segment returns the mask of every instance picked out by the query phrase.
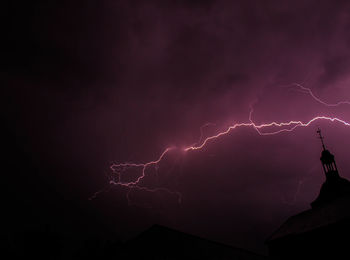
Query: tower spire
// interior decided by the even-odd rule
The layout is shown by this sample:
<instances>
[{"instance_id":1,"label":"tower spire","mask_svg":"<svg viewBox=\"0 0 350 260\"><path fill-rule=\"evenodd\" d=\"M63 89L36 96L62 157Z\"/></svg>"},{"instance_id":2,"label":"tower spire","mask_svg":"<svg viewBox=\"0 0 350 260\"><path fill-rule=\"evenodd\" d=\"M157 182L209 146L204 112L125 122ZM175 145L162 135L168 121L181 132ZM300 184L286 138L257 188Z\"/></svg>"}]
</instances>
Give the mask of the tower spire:
<instances>
[{"instance_id":1,"label":"tower spire","mask_svg":"<svg viewBox=\"0 0 350 260\"><path fill-rule=\"evenodd\" d=\"M324 138L321 133L321 130L318 128L317 132L321 141L323 149L320 160L321 160L322 164L326 177L327 180L330 180L339 177L339 176L336 164L334 159L334 155L329 152L326 148L323 140Z\"/></svg>"},{"instance_id":2,"label":"tower spire","mask_svg":"<svg viewBox=\"0 0 350 260\"><path fill-rule=\"evenodd\" d=\"M319 134L319 138L320 138L322 144L323 150L326 150L323 139L324 139L324 138L321 133L321 129L319 128L318 128L317 133Z\"/></svg>"}]
</instances>

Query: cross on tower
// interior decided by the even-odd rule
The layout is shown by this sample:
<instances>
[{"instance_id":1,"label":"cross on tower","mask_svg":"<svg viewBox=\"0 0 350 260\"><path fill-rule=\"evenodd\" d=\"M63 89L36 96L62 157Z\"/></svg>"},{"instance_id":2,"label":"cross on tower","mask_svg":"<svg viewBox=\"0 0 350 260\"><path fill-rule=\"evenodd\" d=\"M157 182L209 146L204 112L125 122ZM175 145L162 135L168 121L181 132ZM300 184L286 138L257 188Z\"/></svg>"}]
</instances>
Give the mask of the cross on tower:
<instances>
[{"instance_id":1,"label":"cross on tower","mask_svg":"<svg viewBox=\"0 0 350 260\"><path fill-rule=\"evenodd\" d=\"M324 150L326 150L323 139L324 139L324 138L321 133L321 129L319 128L318 127L317 133L319 134L319 138L321 139L322 146Z\"/></svg>"}]
</instances>

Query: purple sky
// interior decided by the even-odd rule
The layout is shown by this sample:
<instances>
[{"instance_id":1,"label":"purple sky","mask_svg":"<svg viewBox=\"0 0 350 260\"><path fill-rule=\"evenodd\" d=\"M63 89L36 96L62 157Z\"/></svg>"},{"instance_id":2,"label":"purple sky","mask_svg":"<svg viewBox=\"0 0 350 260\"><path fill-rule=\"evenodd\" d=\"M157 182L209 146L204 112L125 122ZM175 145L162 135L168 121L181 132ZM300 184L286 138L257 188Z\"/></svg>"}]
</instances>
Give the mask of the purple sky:
<instances>
[{"instance_id":1,"label":"purple sky","mask_svg":"<svg viewBox=\"0 0 350 260\"><path fill-rule=\"evenodd\" d=\"M32 216L28 221L44 218L51 226L65 221L73 225L86 215L85 224L80 228L102 233L108 230L121 239L130 238L153 223L158 223L211 239L263 252L263 241L289 216L308 208L310 203L317 195L324 178L320 161L321 144L316 135L317 126L322 128L326 145L335 155L341 177L350 178L350 162L348 158L350 142L350 128L337 123L319 121L306 128L299 128L293 132L261 137L253 128L240 128L208 145L202 150L182 154L174 152L161 163L157 172L150 168L145 185L162 186L181 192L184 198L179 205L174 196L164 193L132 192L131 200L146 207L127 206L126 188L116 187L92 200L87 200L93 193L108 185L109 162L146 162L157 159L167 146L187 146L197 141L201 126L208 122L216 124L204 129L204 135L214 134L237 122L248 122L250 104L254 103L253 120L257 123L297 120L308 121L317 115L334 116L349 121L350 105L327 107L315 101L309 95L286 86L296 82L311 89L316 96L329 103L350 100L350 29L349 4L344 1L221 1L96 1L20 2L8 6L8 43L2 51L7 65L1 74L7 85L3 113L5 117L10 166L7 191L13 200L8 204L27 205L24 213ZM128 172L125 178L137 176L138 172ZM50 196L59 198L58 208Z\"/></svg>"}]
</instances>

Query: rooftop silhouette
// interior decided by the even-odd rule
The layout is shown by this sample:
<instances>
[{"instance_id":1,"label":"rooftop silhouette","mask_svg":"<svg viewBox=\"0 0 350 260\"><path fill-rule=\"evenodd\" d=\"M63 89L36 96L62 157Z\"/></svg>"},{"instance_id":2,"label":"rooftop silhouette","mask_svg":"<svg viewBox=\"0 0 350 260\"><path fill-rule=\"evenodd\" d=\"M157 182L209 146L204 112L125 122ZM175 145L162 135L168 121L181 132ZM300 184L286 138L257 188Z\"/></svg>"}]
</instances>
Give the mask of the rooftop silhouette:
<instances>
[{"instance_id":1,"label":"rooftop silhouette","mask_svg":"<svg viewBox=\"0 0 350 260\"><path fill-rule=\"evenodd\" d=\"M154 225L135 238L127 242L125 247L123 256L127 259L240 259L244 260L253 259L266 259L267 257L239 248L227 245L189 234L173 229L160 225Z\"/></svg>"},{"instance_id":2,"label":"rooftop silhouette","mask_svg":"<svg viewBox=\"0 0 350 260\"><path fill-rule=\"evenodd\" d=\"M326 177L325 181L321 187L319 195L311 204L311 209L305 211L291 217L284 223L268 238L266 242L269 247L270 257L278 259L293 259L307 256L312 257L322 256L335 257L345 255L349 255L347 248L347 240L342 238L348 236L350 229L350 182L339 175L334 155L326 148L320 128L317 132L321 141L323 150L322 150L320 159Z\"/></svg>"}]
</instances>

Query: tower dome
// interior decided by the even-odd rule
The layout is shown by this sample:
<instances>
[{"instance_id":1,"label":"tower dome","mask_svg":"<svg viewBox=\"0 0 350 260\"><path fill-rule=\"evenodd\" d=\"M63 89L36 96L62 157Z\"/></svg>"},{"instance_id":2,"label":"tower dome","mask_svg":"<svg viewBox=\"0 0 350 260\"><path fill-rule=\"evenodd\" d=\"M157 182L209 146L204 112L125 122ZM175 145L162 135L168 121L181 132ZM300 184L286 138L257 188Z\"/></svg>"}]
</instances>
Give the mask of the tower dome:
<instances>
[{"instance_id":1,"label":"tower dome","mask_svg":"<svg viewBox=\"0 0 350 260\"><path fill-rule=\"evenodd\" d=\"M316 200L311 203L311 207L316 207L321 206L334 200L340 197L346 196L350 196L350 181L339 176L338 170L336 164L333 154L328 150L326 148L323 141L324 137L321 135L321 131L319 128L317 132L321 140L323 149L320 159L326 176L326 180L321 187L320 192Z\"/></svg>"}]
</instances>

